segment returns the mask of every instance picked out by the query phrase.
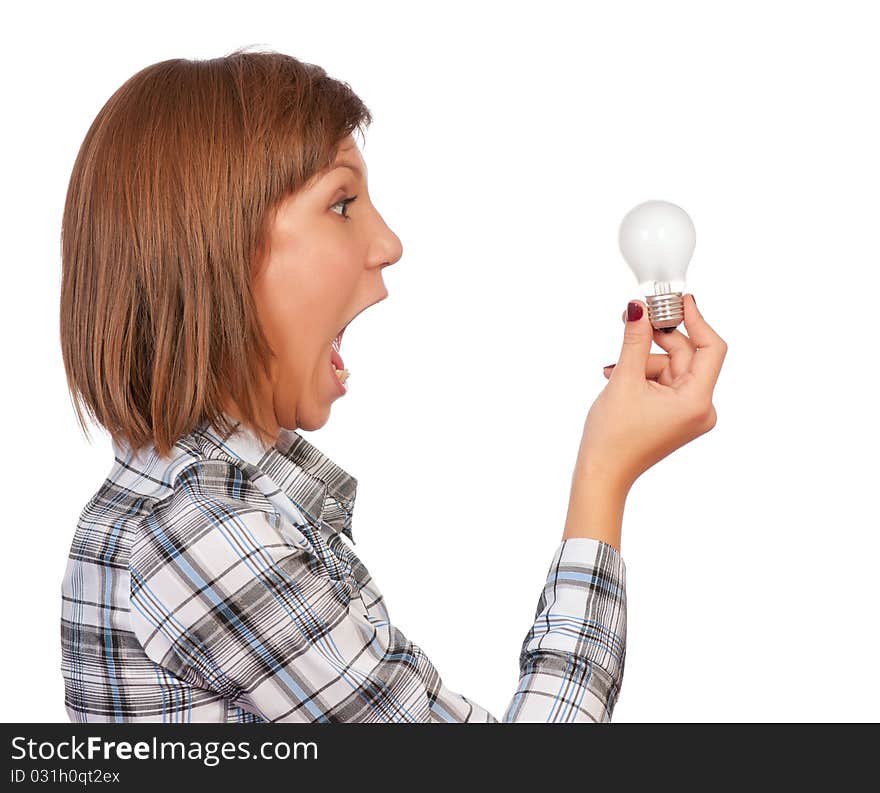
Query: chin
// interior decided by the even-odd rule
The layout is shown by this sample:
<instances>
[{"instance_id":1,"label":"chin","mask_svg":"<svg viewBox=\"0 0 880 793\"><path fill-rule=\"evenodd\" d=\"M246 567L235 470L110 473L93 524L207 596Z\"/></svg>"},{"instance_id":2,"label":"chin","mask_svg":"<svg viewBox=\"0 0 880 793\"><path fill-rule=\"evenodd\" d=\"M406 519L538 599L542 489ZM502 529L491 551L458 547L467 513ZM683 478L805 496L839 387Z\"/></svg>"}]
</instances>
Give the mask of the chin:
<instances>
[{"instance_id":1,"label":"chin","mask_svg":"<svg viewBox=\"0 0 880 793\"><path fill-rule=\"evenodd\" d=\"M330 415L330 403L323 405L315 404L308 406L302 404L280 409L276 408L275 412L277 421L280 426L292 430L300 429L310 432L322 428L327 422Z\"/></svg>"},{"instance_id":2,"label":"chin","mask_svg":"<svg viewBox=\"0 0 880 793\"><path fill-rule=\"evenodd\" d=\"M316 416L308 415L301 417L296 428L311 432L321 428L328 422L330 412L328 408L322 416Z\"/></svg>"}]
</instances>

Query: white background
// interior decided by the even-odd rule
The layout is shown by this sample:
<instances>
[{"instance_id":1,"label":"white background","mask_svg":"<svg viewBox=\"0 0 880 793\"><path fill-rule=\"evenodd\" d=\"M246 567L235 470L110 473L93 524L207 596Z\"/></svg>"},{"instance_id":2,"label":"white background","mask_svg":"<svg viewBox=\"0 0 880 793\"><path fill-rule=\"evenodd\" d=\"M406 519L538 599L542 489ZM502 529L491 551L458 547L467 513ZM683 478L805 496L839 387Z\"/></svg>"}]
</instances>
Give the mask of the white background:
<instances>
[{"instance_id":1,"label":"white background","mask_svg":"<svg viewBox=\"0 0 880 793\"><path fill-rule=\"evenodd\" d=\"M3 87L4 388L2 393L5 542L1 580L4 606L3 721L66 721L59 637L60 585L76 519L113 462L109 437L96 428L91 446L79 431L66 387L58 337L61 211L75 154L96 112L123 81L148 64L173 57L210 58L251 43L321 65L360 94L376 118L362 145L372 200L404 245L403 259L383 273L391 297L362 314L346 332L343 350L352 385L323 429L304 436L359 479L354 547L384 592L393 622L429 655L448 685L501 717L516 687L518 654L565 520L572 470L586 413L605 382L601 367L619 357L625 303L641 295L617 248L616 231L625 212L645 199L668 199L689 211L698 233L688 283L705 317L730 345L715 394L718 426L646 472L629 493L621 546L627 567L629 631L624 683L613 721L871 721L878 715L877 320L880 171L876 30L869 2L548 2L530 4L500 3L34 3L4 12Z\"/></svg>"}]
</instances>

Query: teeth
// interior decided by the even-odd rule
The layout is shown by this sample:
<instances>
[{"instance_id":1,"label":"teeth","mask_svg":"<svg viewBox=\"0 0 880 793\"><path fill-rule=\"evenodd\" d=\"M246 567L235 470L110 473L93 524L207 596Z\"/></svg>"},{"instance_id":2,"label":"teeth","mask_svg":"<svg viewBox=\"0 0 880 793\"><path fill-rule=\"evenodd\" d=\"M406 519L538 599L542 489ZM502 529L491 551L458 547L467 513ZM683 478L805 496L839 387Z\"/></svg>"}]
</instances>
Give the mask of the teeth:
<instances>
[{"instance_id":1,"label":"teeth","mask_svg":"<svg viewBox=\"0 0 880 793\"><path fill-rule=\"evenodd\" d=\"M342 383L345 383L348 378L350 374L349 370L345 369L339 370L334 366L333 368L335 373Z\"/></svg>"}]
</instances>

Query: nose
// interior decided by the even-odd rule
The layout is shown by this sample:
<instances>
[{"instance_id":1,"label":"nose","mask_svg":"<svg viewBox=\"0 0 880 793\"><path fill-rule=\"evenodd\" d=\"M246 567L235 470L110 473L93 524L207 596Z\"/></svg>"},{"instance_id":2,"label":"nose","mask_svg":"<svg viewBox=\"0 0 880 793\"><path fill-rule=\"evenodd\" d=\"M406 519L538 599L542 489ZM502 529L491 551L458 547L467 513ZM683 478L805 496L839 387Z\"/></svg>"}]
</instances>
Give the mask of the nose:
<instances>
[{"instance_id":1,"label":"nose","mask_svg":"<svg viewBox=\"0 0 880 793\"><path fill-rule=\"evenodd\" d=\"M386 225L379 239L376 243L373 258L376 266L383 267L396 263L402 257L403 249L402 244L398 236Z\"/></svg>"},{"instance_id":2,"label":"nose","mask_svg":"<svg viewBox=\"0 0 880 793\"><path fill-rule=\"evenodd\" d=\"M401 259L403 251L402 243L398 236L394 232L389 229L389 232L393 240L391 247L392 253L387 259L386 264L394 264Z\"/></svg>"}]
</instances>

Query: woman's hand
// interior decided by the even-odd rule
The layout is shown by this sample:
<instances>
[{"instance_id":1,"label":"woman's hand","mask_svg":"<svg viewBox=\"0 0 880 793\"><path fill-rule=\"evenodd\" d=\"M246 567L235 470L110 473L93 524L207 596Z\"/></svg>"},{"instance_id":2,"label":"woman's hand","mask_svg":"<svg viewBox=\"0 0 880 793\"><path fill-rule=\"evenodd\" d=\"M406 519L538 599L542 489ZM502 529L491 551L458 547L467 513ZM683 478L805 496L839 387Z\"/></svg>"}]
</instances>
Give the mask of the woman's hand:
<instances>
[{"instance_id":1,"label":"woman's hand","mask_svg":"<svg viewBox=\"0 0 880 793\"><path fill-rule=\"evenodd\" d=\"M586 419L573 480L573 487L585 479L594 479L624 495L642 473L676 449L713 428L718 420L712 401L713 390L727 351L727 344L703 319L690 293L683 297L686 336L677 329L670 333L654 330L650 323L646 305L638 300L643 315L637 320L627 321L624 311L625 332L620 357L614 368L605 371L609 381L591 407ZM652 340L668 354L650 354Z\"/></svg>"}]
</instances>

